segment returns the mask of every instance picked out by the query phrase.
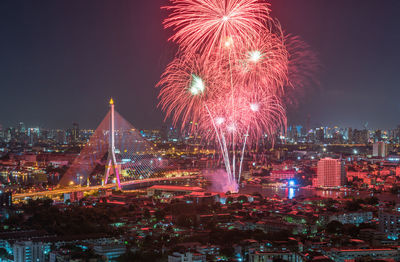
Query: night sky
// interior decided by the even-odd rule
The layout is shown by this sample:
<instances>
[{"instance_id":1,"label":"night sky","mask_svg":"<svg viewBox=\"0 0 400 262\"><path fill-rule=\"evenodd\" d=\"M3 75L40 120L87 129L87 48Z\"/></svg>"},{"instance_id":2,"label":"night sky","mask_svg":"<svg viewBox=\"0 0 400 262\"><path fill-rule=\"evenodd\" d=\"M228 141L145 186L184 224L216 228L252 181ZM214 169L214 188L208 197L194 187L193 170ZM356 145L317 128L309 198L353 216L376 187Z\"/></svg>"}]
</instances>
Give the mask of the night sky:
<instances>
[{"instance_id":1,"label":"night sky","mask_svg":"<svg viewBox=\"0 0 400 262\"><path fill-rule=\"evenodd\" d=\"M14 125L23 120L27 126L55 127L66 128L77 122L84 128L95 128L107 112L107 104L111 95L116 101L116 109L137 128L160 128L163 124L163 113L156 107L158 90L154 87L163 70L174 54L174 44L168 43L167 39L171 32L163 30L162 21L168 14L159 7L166 4L168 0L44 0L40 1L26 0L1 0L0 5L0 88L1 92L0 113L0 123L4 126ZM289 113L289 122L293 124L305 124L306 117L310 113L312 126L323 125L349 127L362 127L367 121L371 128L391 128L400 124L400 0L275 0L270 1L274 16L278 18L286 32L299 35L319 54L323 69L319 76L321 86L308 88L306 94L297 108L292 108Z\"/></svg>"}]
</instances>

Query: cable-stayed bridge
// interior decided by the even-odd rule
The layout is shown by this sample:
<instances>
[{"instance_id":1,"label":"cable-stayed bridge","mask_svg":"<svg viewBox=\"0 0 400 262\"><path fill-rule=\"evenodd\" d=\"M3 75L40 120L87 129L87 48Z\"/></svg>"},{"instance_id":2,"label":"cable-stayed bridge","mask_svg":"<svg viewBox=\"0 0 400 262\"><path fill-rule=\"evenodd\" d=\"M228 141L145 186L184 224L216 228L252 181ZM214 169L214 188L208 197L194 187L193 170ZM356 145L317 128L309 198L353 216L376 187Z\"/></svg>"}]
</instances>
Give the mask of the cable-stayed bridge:
<instances>
[{"instance_id":1,"label":"cable-stayed bridge","mask_svg":"<svg viewBox=\"0 0 400 262\"><path fill-rule=\"evenodd\" d=\"M87 143L82 149L60 181L59 188L53 190L15 194L12 198L21 200L26 198L45 197L80 191L89 191L110 188L116 188L120 190L124 187L144 187L156 184L172 184L187 183L196 179L196 176L183 176L175 175L171 177L158 177L153 175L160 173L166 169L165 162L153 147L153 144L143 138L140 132L121 116L114 108L114 102L111 98L109 105L110 109Z\"/></svg>"},{"instance_id":2,"label":"cable-stayed bridge","mask_svg":"<svg viewBox=\"0 0 400 262\"><path fill-rule=\"evenodd\" d=\"M66 187L76 185L96 186L100 184L105 185L110 182L115 183L118 189L121 189L121 183L125 181L138 180L151 178L154 173L161 171L164 167L162 158L153 149L152 144L143 138L139 131L135 128L118 113L114 108L114 101L110 99L110 110L97 128L87 144L83 147L80 153L73 162L60 181L60 187Z\"/></svg>"}]
</instances>

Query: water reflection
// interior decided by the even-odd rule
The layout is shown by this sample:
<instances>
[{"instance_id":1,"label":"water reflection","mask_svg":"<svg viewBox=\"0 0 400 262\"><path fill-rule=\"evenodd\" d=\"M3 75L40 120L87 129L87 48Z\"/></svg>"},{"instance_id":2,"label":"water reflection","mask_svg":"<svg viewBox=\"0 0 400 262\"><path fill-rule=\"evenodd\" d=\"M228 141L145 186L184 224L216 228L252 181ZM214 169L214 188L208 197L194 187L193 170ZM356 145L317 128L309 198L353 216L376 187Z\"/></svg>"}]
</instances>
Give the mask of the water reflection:
<instances>
[{"instance_id":1,"label":"water reflection","mask_svg":"<svg viewBox=\"0 0 400 262\"><path fill-rule=\"evenodd\" d=\"M375 196L376 197L383 201L394 201L400 203L400 198L398 195L394 195L388 192L381 193L379 194L366 191L357 192L353 191L324 190L309 189L303 188L272 187L264 187L257 185L247 185L240 189L240 193L246 194L259 193L267 197L273 197L277 196L283 198L292 199L296 197L303 197L307 198L312 197L320 197L337 199L338 198L344 198L353 197L358 198L362 197L363 198Z\"/></svg>"},{"instance_id":2,"label":"water reflection","mask_svg":"<svg viewBox=\"0 0 400 262\"><path fill-rule=\"evenodd\" d=\"M295 196L295 189L293 188L289 188L288 199L293 199Z\"/></svg>"}]
</instances>

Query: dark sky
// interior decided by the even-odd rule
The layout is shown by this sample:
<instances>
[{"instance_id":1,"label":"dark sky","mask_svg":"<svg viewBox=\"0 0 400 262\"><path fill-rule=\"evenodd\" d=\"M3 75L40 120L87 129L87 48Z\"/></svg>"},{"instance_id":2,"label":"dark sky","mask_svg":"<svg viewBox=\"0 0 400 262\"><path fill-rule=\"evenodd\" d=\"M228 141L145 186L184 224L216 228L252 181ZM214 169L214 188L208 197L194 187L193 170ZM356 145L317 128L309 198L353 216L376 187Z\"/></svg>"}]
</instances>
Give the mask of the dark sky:
<instances>
[{"instance_id":1,"label":"dark sky","mask_svg":"<svg viewBox=\"0 0 400 262\"><path fill-rule=\"evenodd\" d=\"M161 23L166 14L159 6L167 4L167 0L9 0L1 0L0 5L0 122L3 126L14 125L21 120L29 126L38 125L42 127L69 127L74 122L78 122L82 127L95 128L107 111L107 103L110 96L115 97L117 110L137 128L161 127L163 115L157 108L157 90L154 86L165 66L173 56L173 45L166 41L170 33L163 30ZM345 127L359 127L368 122L370 127L390 128L400 124L400 0L273 0L271 8L287 32L302 36L319 55L324 68L319 77L322 86L309 90L299 106L289 112L289 122L302 124L310 113L312 125L337 125Z\"/></svg>"}]
</instances>

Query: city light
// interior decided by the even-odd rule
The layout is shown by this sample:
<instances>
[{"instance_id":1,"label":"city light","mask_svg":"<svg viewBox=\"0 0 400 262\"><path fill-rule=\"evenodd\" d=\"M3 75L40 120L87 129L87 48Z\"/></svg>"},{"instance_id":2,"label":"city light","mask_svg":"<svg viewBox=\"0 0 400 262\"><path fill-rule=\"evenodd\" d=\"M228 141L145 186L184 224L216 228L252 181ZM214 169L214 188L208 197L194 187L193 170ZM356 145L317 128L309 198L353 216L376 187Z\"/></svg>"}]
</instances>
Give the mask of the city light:
<instances>
[{"instance_id":1,"label":"city light","mask_svg":"<svg viewBox=\"0 0 400 262\"><path fill-rule=\"evenodd\" d=\"M396 118L397 74L400 38L383 36L397 36L400 23L396 5L388 1L363 5L363 0L347 5L333 0L327 9L314 1L301 0L296 6L265 0L165 0L158 13L154 11L155 1L132 1L129 6L110 1L102 4L101 13L108 23L90 23L99 20L98 12L90 12L91 7L78 5L73 1L59 0L68 12L52 12L55 4L43 3L30 10L45 23L28 23L13 15L1 17L6 26L0 27L4 48L9 54L2 57L2 117L0 123L0 261L208 261L394 261L400 259L400 121ZM26 14L26 6L9 2L5 11L10 14ZM285 26L289 17L297 32L306 32L314 47ZM21 39L30 40L34 31L34 47L21 43ZM95 55L111 49L104 60ZM99 41L98 32L113 41ZM75 76L70 69L70 61L82 61L74 64ZM114 96L98 97L111 92Z\"/></svg>"}]
</instances>

